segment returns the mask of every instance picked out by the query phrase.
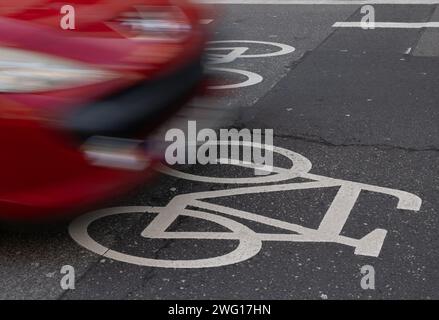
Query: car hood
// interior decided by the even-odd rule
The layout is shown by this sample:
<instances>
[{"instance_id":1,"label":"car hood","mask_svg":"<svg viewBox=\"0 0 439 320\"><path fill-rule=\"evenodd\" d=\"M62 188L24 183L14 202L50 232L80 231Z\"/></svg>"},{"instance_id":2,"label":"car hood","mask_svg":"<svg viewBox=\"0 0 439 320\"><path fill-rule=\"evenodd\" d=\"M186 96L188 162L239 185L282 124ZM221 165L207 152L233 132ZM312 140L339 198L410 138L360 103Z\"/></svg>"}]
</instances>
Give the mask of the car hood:
<instances>
[{"instance_id":1,"label":"car hood","mask_svg":"<svg viewBox=\"0 0 439 320\"><path fill-rule=\"evenodd\" d=\"M189 62L200 57L207 36L198 22L198 10L183 0L174 2L186 13L193 28L186 39L178 42L144 41L133 40L107 24L125 10L131 10L134 5L169 5L169 0L72 0L68 3L75 6L77 30L63 30L60 26L62 2L55 0L19 0L1 0L0 13L0 48L5 47L41 54L88 65L92 68L114 72L121 76L114 80L94 86L81 87L58 91L43 92L38 94L0 94L0 103L3 107L8 104L4 100L12 100L20 105L44 107L53 105L74 104L84 100L96 98L157 76L179 68Z\"/></svg>"},{"instance_id":2,"label":"car hood","mask_svg":"<svg viewBox=\"0 0 439 320\"><path fill-rule=\"evenodd\" d=\"M0 16L8 17L21 20L31 21L40 24L59 28L60 14L61 8L67 4L75 7L76 15L76 20L77 28L81 30L92 29L94 25L110 19L116 16L122 11L126 10L133 6L140 5L169 5L171 1L165 0L76 0L72 0L64 3L57 0L1 0Z\"/></svg>"},{"instance_id":3,"label":"car hood","mask_svg":"<svg viewBox=\"0 0 439 320\"><path fill-rule=\"evenodd\" d=\"M43 53L117 69L133 70L150 72L157 67L168 64L172 59L184 59L184 53L197 52L201 43L197 13L190 9L185 13L194 29L186 39L172 43L157 41L138 41L131 39L127 33L122 31L114 21L122 12L133 9L136 5L158 6L171 4L166 0L73 0L68 3L74 6L76 15L76 30L64 30L59 26L63 15L59 12L64 4L56 0L21 0L19 5L16 0L3 0L0 9L0 46L16 47L25 50L37 51ZM177 4L184 9L186 5L186 1L182 1Z\"/></svg>"}]
</instances>

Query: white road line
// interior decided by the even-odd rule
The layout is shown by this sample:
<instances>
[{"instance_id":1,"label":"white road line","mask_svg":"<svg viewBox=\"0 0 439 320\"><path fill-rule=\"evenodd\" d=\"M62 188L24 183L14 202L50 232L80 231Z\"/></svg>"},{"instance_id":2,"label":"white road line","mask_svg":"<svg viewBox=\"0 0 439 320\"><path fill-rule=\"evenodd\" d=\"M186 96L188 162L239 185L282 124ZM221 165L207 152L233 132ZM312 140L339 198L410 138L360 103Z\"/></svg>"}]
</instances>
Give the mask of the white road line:
<instances>
[{"instance_id":1,"label":"white road line","mask_svg":"<svg viewBox=\"0 0 439 320\"><path fill-rule=\"evenodd\" d=\"M259 4L264 5L355 5L378 4L391 4L400 5L415 4L428 5L439 4L439 0L194 0L193 2L205 4L248 4L255 5Z\"/></svg>"},{"instance_id":2,"label":"white road line","mask_svg":"<svg viewBox=\"0 0 439 320\"><path fill-rule=\"evenodd\" d=\"M375 22L374 24L375 28L391 28L408 29L431 28L439 28L439 22L414 22L416 23L408 22ZM362 28L364 23L360 22L336 22L333 27L356 28Z\"/></svg>"}]
</instances>

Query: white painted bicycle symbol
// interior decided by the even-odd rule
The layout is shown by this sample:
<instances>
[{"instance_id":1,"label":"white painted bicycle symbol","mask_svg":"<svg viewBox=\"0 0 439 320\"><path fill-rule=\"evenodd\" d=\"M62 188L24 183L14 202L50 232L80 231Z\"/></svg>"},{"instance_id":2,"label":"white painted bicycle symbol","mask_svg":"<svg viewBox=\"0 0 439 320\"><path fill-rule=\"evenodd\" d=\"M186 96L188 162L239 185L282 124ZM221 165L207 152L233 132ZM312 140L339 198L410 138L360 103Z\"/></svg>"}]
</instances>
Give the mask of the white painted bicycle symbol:
<instances>
[{"instance_id":1,"label":"white painted bicycle symbol","mask_svg":"<svg viewBox=\"0 0 439 320\"><path fill-rule=\"evenodd\" d=\"M243 184L251 186L221 190L197 192L177 195L164 207L122 207L99 210L80 217L73 221L69 227L69 233L78 244L99 255L123 262L144 266L168 268L199 268L216 267L234 264L250 259L259 253L264 241L332 243L353 247L356 255L378 257L388 230L377 228L360 239L353 238L340 234L361 192L366 191L394 196L398 200L397 209L419 211L423 201L417 196L404 191L327 177L309 173L312 165L308 159L297 153L283 148L270 146L270 150L288 159L292 163L289 168L274 167L271 175L242 178L222 178L195 175L164 167L160 171L179 178L200 182L227 184ZM135 212L156 215L151 222L141 233L143 238L157 239L228 240L234 240L239 242L238 246L232 251L221 256L191 260L170 260L147 258L116 251L104 246L93 239L87 230L90 224L104 217L122 214L131 214ZM260 194L274 192L328 188L338 187L338 191L317 229L312 229L296 224L245 211L206 202L210 199L249 194ZM226 228L230 232L172 232L167 230L179 216L186 216L210 221ZM286 231L277 234L258 233L233 218L256 222ZM267 146L254 143L241 142L241 144L259 148L267 148ZM249 163L240 163L239 166L256 169L256 165ZM304 178L307 182L286 182L295 178ZM237 144L233 142L216 142L220 144Z\"/></svg>"},{"instance_id":2,"label":"white painted bicycle symbol","mask_svg":"<svg viewBox=\"0 0 439 320\"><path fill-rule=\"evenodd\" d=\"M239 59L261 58L285 55L295 51L294 47L284 44L272 42L245 40L222 40L220 41L211 41L207 49L208 55L208 65L214 65L231 63ZM263 81L263 77L260 75L254 72L232 68L216 67L207 68L211 71L224 73L224 72L237 74L246 77L246 80L238 83L210 86L209 89L232 89L251 86L259 83ZM234 47L233 44L238 44L255 45L270 48L275 48L275 51L270 50L269 52L254 54L246 53L251 49L247 46L240 46ZM217 45L227 45L223 47Z\"/></svg>"}]
</instances>

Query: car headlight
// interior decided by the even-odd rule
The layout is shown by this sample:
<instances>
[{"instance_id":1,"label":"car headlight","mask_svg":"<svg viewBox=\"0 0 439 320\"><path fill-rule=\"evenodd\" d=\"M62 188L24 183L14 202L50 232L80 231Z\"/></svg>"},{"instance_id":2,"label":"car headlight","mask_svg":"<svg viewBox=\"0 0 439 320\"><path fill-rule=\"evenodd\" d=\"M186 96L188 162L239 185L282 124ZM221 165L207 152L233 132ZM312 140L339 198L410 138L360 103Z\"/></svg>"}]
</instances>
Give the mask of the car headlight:
<instances>
[{"instance_id":1,"label":"car headlight","mask_svg":"<svg viewBox=\"0 0 439 320\"><path fill-rule=\"evenodd\" d=\"M0 47L0 93L29 93L58 90L87 85L110 80L118 77L115 73L91 67L83 63L66 60L56 57L18 49L6 47Z\"/></svg>"},{"instance_id":2,"label":"car headlight","mask_svg":"<svg viewBox=\"0 0 439 320\"><path fill-rule=\"evenodd\" d=\"M178 41L184 40L187 36L192 28L190 21L181 9L175 6L135 6L132 11L125 12L116 19L116 23L121 27L118 31L122 33L129 38L136 40Z\"/></svg>"}]
</instances>

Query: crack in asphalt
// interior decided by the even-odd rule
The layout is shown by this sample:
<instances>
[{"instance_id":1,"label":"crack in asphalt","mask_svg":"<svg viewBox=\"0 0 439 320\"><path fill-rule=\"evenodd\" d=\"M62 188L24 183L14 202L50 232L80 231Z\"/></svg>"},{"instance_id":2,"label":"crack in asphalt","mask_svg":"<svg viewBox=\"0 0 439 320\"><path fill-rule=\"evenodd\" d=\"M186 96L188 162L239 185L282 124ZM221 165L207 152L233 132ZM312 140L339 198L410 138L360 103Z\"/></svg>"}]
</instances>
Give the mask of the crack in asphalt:
<instances>
[{"instance_id":1,"label":"crack in asphalt","mask_svg":"<svg viewBox=\"0 0 439 320\"><path fill-rule=\"evenodd\" d=\"M89 264L89 265L86 269L80 276L75 279L75 282L76 284L80 282L88 273L90 271L96 267L100 262L100 259L105 256L103 255L98 255L95 261ZM58 295L55 299L56 300L62 300L65 298L69 299L66 297L70 292L70 290L63 290L63 292Z\"/></svg>"},{"instance_id":2,"label":"crack in asphalt","mask_svg":"<svg viewBox=\"0 0 439 320\"><path fill-rule=\"evenodd\" d=\"M130 296L134 294L137 289L142 288L151 280L154 278L156 271L154 267L141 274L140 277L139 285L133 288L124 294L120 299L129 299ZM77 278L76 283L78 283L85 279L86 276L91 272L99 265L102 258L107 258L104 254L112 249L110 247L103 255L97 255L96 260L90 264L86 270ZM153 259L158 259L161 253L172 245L175 241L174 239L170 239L165 241L165 243L156 250L153 256ZM59 300L63 300L69 294L69 290L65 290L54 299ZM173 229L177 228L186 221L184 217L176 221L176 222L173 226ZM120 239L115 238L112 248ZM135 228L134 222L130 230L132 230Z\"/></svg>"},{"instance_id":3,"label":"crack in asphalt","mask_svg":"<svg viewBox=\"0 0 439 320\"><path fill-rule=\"evenodd\" d=\"M150 280L154 279L156 272L156 268L152 267L151 269L146 272L142 274L142 278L138 286L128 291L122 298L123 299L129 299L131 295L132 295L140 288L142 288L146 286ZM177 239L169 239L164 241L166 242L156 250L153 256L153 259L159 259L161 253L165 250L169 248ZM173 225L173 229L178 229L178 227L182 225L187 219L186 220L184 216L179 219L175 220Z\"/></svg>"},{"instance_id":4,"label":"crack in asphalt","mask_svg":"<svg viewBox=\"0 0 439 320\"><path fill-rule=\"evenodd\" d=\"M297 140L310 143L320 144L329 147L367 147L379 149L384 150L393 150L391 149L399 150L407 152L439 152L439 146L426 146L422 148L407 147L399 145L395 145L379 143L337 143L329 141L329 140L316 135L304 134L291 134L273 133L274 138L286 139L290 139ZM244 129L249 127L238 120L233 124L235 125L228 126L228 129L235 129L239 130ZM265 133L263 130L260 135L265 138Z\"/></svg>"},{"instance_id":5,"label":"crack in asphalt","mask_svg":"<svg viewBox=\"0 0 439 320\"><path fill-rule=\"evenodd\" d=\"M308 135L286 134L278 134L274 134L274 138L285 138L297 140L306 142L311 143L315 143L323 145L329 147L367 147L385 150L393 150L391 149L399 150L407 152L439 152L439 147L433 146L427 146L423 148L405 147L404 146L387 144L377 143L368 144L364 143L335 143L323 138L316 135Z\"/></svg>"}]
</instances>

